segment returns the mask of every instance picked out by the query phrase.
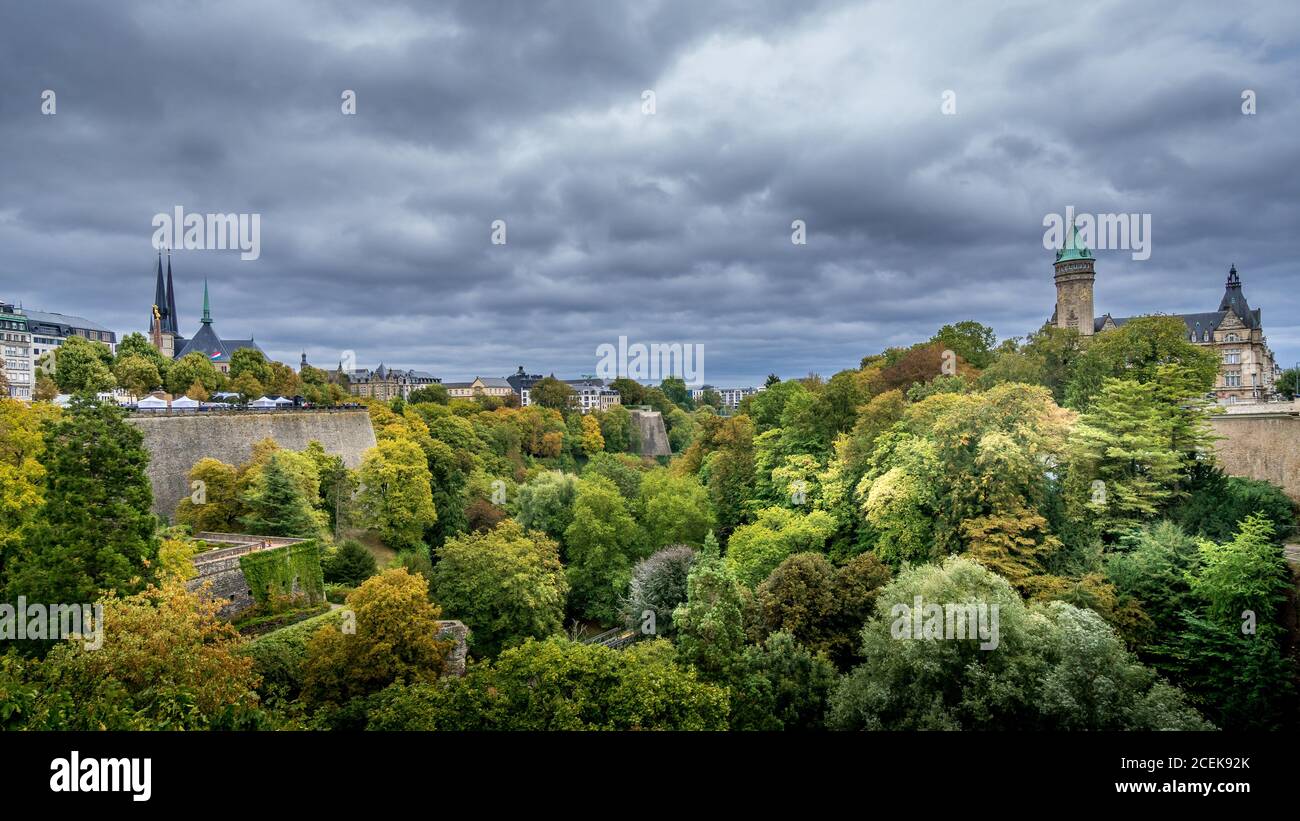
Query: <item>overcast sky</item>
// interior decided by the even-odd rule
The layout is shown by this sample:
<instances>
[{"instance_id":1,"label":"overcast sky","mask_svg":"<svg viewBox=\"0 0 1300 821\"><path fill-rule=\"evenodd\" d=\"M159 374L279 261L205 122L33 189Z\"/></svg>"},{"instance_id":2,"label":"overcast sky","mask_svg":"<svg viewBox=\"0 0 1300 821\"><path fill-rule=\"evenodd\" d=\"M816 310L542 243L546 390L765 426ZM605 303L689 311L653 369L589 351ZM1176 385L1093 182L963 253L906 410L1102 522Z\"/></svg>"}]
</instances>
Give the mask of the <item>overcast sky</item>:
<instances>
[{"instance_id":1,"label":"overcast sky","mask_svg":"<svg viewBox=\"0 0 1300 821\"><path fill-rule=\"evenodd\" d=\"M182 335L197 330L206 276L218 333L227 338L253 337L274 358L331 366L349 349L361 366L417 367L449 380L509 374L516 366L566 377L595 372L597 345L628 340L703 344L705 381L726 386L854 367L863 355L928 338L943 323L976 318L1005 338L1035 331L1053 310L1052 254L1043 248L1044 216L1061 212L1151 214L1151 258L1098 251L1097 314L1214 311L1232 262L1283 366L1300 361L1300 102L1300 19L1293 2L1176 3L672 2L252 2L148 3L10 3L0 21L0 300L87 317L124 333L145 330L154 290L153 215L162 212L260 214L261 258L241 261L239 251L187 250L173 256ZM792 220L806 222L807 245L791 243ZM491 244L492 221L506 221L506 245ZM356 115L341 112L343 90L356 91ZM43 90L55 91L56 114L41 114ZM1242 114L1244 89L1255 91L1257 114ZM654 91L654 114L643 113L645 90ZM950 89L957 113L941 110Z\"/></svg>"}]
</instances>

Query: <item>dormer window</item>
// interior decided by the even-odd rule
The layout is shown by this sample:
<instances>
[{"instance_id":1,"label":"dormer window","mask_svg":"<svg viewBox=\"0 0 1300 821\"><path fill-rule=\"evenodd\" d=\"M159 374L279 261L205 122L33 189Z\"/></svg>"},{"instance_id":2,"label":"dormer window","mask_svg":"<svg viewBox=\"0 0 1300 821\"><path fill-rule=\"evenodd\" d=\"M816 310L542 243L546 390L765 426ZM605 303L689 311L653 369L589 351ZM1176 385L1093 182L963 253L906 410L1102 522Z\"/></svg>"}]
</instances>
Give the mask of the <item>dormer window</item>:
<instances>
[{"instance_id":1,"label":"dormer window","mask_svg":"<svg viewBox=\"0 0 1300 821\"><path fill-rule=\"evenodd\" d=\"M1230 342L1235 342L1239 341L1239 336L1235 333L1228 333L1225 338L1225 341Z\"/></svg>"}]
</instances>

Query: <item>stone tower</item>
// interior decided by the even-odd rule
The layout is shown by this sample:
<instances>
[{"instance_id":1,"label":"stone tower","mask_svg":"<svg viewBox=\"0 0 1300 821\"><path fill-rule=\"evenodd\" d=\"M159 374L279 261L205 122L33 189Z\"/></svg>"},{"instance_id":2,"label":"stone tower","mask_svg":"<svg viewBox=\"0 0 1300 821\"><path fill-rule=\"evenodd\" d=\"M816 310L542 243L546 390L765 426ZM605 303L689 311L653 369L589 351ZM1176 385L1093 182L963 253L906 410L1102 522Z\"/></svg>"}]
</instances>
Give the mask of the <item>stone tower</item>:
<instances>
[{"instance_id":1,"label":"stone tower","mask_svg":"<svg viewBox=\"0 0 1300 821\"><path fill-rule=\"evenodd\" d=\"M1091 336L1094 332L1093 286L1095 277L1094 260L1091 253L1079 239L1077 226L1071 225L1062 248L1057 251L1054 265L1057 300L1053 323L1060 328L1073 328L1082 336Z\"/></svg>"}]
</instances>

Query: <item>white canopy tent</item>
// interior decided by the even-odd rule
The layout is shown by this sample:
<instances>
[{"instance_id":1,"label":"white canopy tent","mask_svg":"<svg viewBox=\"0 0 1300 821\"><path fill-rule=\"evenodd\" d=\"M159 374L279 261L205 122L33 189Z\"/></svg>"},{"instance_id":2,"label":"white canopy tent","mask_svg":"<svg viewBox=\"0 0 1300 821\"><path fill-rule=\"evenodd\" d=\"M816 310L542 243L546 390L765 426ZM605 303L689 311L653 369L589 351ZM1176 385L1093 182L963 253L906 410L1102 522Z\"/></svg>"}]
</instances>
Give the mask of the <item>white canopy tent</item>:
<instances>
[{"instance_id":1,"label":"white canopy tent","mask_svg":"<svg viewBox=\"0 0 1300 821\"><path fill-rule=\"evenodd\" d=\"M273 409L277 407L277 402L266 396L260 398L249 402L249 408L262 409Z\"/></svg>"},{"instance_id":2,"label":"white canopy tent","mask_svg":"<svg viewBox=\"0 0 1300 821\"><path fill-rule=\"evenodd\" d=\"M160 398L152 396L147 396L137 403L138 410L166 410L169 404L164 400Z\"/></svg>"},{"instance_id":3,"label":"white canopy tent","mask_svg":"<svg viewBox=\"0 0 1300 821\"><path fill-rule=\"evenodd\" d=\"M174 410L192 410L197 411L201 405L198 401L186 396L182 396L172 400L171 407Z\"/></svg>"}]
</instances>

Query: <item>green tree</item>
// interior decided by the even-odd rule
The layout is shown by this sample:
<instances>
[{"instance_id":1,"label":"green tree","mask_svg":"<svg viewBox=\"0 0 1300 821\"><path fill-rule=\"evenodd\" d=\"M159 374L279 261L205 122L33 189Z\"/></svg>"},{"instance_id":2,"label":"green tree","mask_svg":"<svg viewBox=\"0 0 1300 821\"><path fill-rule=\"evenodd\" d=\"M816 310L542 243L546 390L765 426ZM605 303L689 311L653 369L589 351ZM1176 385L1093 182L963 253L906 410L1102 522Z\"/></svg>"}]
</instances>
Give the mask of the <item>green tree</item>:
<instances>
[{"instance_id":1,"label":"green tree","mask_svg":"<svg viewBox=\"0 0 1300 821\"><path fill-rule=\"evenodd\" d=\"M563 539L565 532L573 520L573 503L577 494L579 479L571 474L555 471L546 471L535 476L519 488L513 508L517 522L526 529L542 531L556 540Z\"/></svg>"},{"instance_id":2,"label":"green tree","mask_svg":"<svg viewBox=\"0 0 1300 821\"><path fill-rule=\"evenodd\" d=\"M996 335L992 329L978 322L968 320L954 324L944 325L929 341L941 344L975 367L982 369L988 367L994 360L994 348L996 344Z\"/></svg>"},{"instance_id":3,"label":"green tree","mask_svg":"<svg viewBox=\"0 0 1300 821\"><path fill-rule=\"evenodd\" d=\"M879 593L875 616L862 631L864 662L841 680L831 698L827 726L838 729L1059 730L1210 729L1177 689L1169 686L1127 652L1110 627L1095 613L1060 602L1027 607L1006 580L961 557L952 557L942 564L907 568ZM982 631L978 616L972 633L947 633L945 605L984 606ZM915 635L918 617L938 632ZM913 615L917 599L939 611Z\"/></svg>"},{"instance_id":4,"label":"green tree","mask_svg":"<svg viewBox=\"0 0 1300 821\"><path fill-rule=\"evenodd\" d=\"M574 395L574 391L568 384L552 376L548 376L535 383L530 389L530 402L535 405L546 408L562 411L570 410Z\"/></svg>"},{"instance_id":5,"label":"green tree","mask_svg":"<svg viewBox=\"0 0 1300 821\"><path fill-rule=\"evenodd\" d=\"M404 438L382 440L364 455L359 477L361 488L357 501L357 507L365 526L378 532L386 544L399 550L423 546L424 531L436 522L438 514L433 501L430 474L424 454L416 444Z\"/></svg>"},{"instance_id":6,"label":"green tree","mask_svg":"<svg viewBox=\"0 0 1300 821\"><path fill-rule=\"evenodd\" d=\"M677 543L701 546L706 535L714 529L715 521L707 490L692 476L675 476L664 469L647 474L641 483L638 508L649 545L656 548Z\"/></svg>"},{"instance_id":7,"label":"green tree","mask_svg":"<svg viewBox=\"0 0 1300 821\"><path fill-rule=\"evenodd\" d=\"M722 730L727 728L727 692L698 680L693 672L677 667L672 645L664 641L643 642L624 651L552 638L507 649L494 662L475 665L465 677L439 684L389 688L376 702L370 713L371 730L476 730L480 731L617 730Z\"/></svg>"},{"instance_id":8,"label":"green tree","mask_svg":"<svg viewBox=\"0 0 1300 821\"><path fill-rule=\"evenodd\" d=\"M673 403L686 410L691 410L695 407L689 391L682 377L670 376L662 380L658 389Z\"/></svg>"},{"instance_id":9,"label":"green tree","mask_svg":"<svg viewBox=\"0 0 1300 821\"><path fill-rule=\"evenodd\" d=\"M30 532L11 569L9 592L39 602L85 602L97 600L100 591L112 589L124 593L139 591L146 580L146 567L157 555L156 519L151 511L152 493L146 470L149 458L141 432L126 421L124 411L110 403L74 398L65 413L45 426L42 461L46 472L41 478L42 504Z\"/></svg>"},{"instance_id":10,"label":"green tree","mask_svg":"<svg viewBox=\"0 0 1300 821\"><path fill-rule=\"evenodd\" d=\"M67 393L109 391L117 385L111 369L112 354L106 345L78 336L67 337L55 352L55 371L53 377L60 391Z\"/></svg>"},{"instance_id":11,"label":"green tree","mask_svg":"<svg viewBox=\"0 0 1300 821\"><path fill-rule=\"evenodd\" d=\"M207 356L199 352L192 352L174 362L166 375L167 392L177 395L185 393L196 382L200 383L207 392L211 393L217 391L222 383L222 375Z\"/></svg>"},{"instance_id":12,"label":"green tree","mask_svg":"<svg viewBox=\"0 0 1300 821\"><path fill-rule=\"evenodd\" d=\"M240 348L231 354L228 374L233 381L247 373L261 385L270 386L275 380L276 376L272 365L261 351L253 348Z\"/></svg>"},{"instance_id":13,"label":"green tree","mask_svg":"<svg viewBox=\"0 0 1300 821\"><path fill-rule=\"evenodd\" d=\"M1153 516L1172 498L1183 471L1183 464L1178 453L1169 448L1174 424L1162 405L1158 385L1130 380L1107 380L1072 434L1071 473L1074 500L1081 506L1079 516L1090 515L1103 532L1119 532Z\"/></svg>"},{"instance_id":14,"label":"green tree","mask_svg":"<svg viewBox=\"0 0 1300 821\"><path fill-rule=\"evenodd\" d=\"M1094 336L1074 364L1072 376L1065 392L1068 406L1085 411L1103 390L1107 379L1122 379L1175 388L1184 395L1180 398L1204 396L1212 387L1218 372L1218 357L1215 352L1189 342L1186 324L1181 318L1169 316L1145 316L1132 318L1118 328Z\"/></svg>"},{"instance_id":15,"label":"green tree","mask_svg":"<svg viewBox=\"0 0 1300 821\"><path fill-rule=\"evenodd\" d=\"M377 563L373 554L361 543L352 539L346 539L321 563L325 582L355 587L378 572Z\"/></svg>"},{"instance_id":16,"label":"green tree","mask_svg":"<svg viewBox=\"0 0 1300 821\"><path fill-rule=\"evenodd\" d=\"M687 587L687 600L674 611L673 622L678 634L676 642L681 659L696 669L705 681L725 683L735 680L745 647L744 615L746 607L745 591L716 552L716 543L711 536L705 547L697 556L688 576Z\"/></svg>"},{"instance_id":17,"label":"green tree","mask_svg":"<svg viewBox=\"0 0 1300 821\"><path fill-rule=\"evenodd\" d=\"M241 500L244 513L239 520L245 531L261 535L301 537L314 537L320 534L320 520L313 509L312 500L305 495L289 470L284 452L275 452L257 474Z\"/></svg>"},{"instance_id":18,"label":"green tree","mask_svg":"<svg viewBox=\"0 0 1300 821\"><path fill-rule=\"evenodd\" d=\"M491 531L463 535L450 539L436 551L438 558L431 587L433 597L451 617L462 620L471 630L469 645L477 656L490 657L529 638L544 638L561 631L569 588L555 542L537 531L526 531L515 521L505 520Z\"/></svg>"},{"instance_id":19,"label":"green tree","mask_svg":"<svg viewBox=\"0 0 1300 821\"><path fill-rule=\"evenodd\" d=\"M752 588L761 582L789 556L798 552L822 550L835 531L836 524L830 514L819 510L803 514L779 507L771 507L760 511L756 522L737 528L729 540L726 563L741 583Z\"/></svg>"},{"instance_id":20,"label":"green tree","mask_svg":"<svg viewBox=\"0 0 1300 821\"><path fill-rule=\"evenodd\" d=\"M114 367L114 376L117 384L136 397L144 396L162 385L162 377L157 367L147 358L137 355L119 356Z\"/></svg>"},{"instance_id":21,"label":"green tree","mask_svg":"<svg viewBox=\"0 0 1300 821\"><path fill-rule=\"evenodd\" d=\"M574 612L603 624L612 624L619 620L622 598L628 588L633 563L642 556L643 536L617 487L607 479L596 477L580 482L574 504L572 521L565 533L567 574L572 593L571 606Z\"/></svg>"},{"instance_id":22,"label":"green tree","mask_svg":"<svg viewBox=\"0 0 1300 821\"><path fill-rule=\"evenodd\" d=\"M836 670L830 661L802 646L787 632L777 632L768 637L761 645L746 647L742 658L738 683L732 686L730 728L735 730L794 731L821 730L830 693L836 682Z\"/></svg>"},{"instance_id":23,"label":"green tree","mask_svg":"<svg viewBox=\"0 0 1300 821\"><path fill-rule=\"evenodd\" d=\"M178 503L175 520L180 524L188 525L193 532L229 532L236 529L240 518L244 513L241 504L238 485L239 472L237 468L207 456L195 464L188 476L192 492Z\"/></svg>"}]
</instances>

